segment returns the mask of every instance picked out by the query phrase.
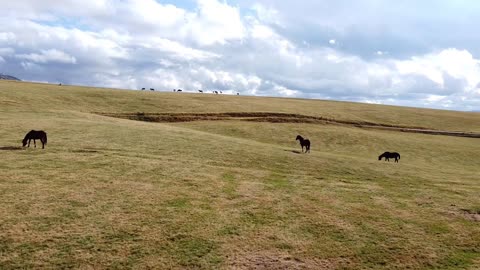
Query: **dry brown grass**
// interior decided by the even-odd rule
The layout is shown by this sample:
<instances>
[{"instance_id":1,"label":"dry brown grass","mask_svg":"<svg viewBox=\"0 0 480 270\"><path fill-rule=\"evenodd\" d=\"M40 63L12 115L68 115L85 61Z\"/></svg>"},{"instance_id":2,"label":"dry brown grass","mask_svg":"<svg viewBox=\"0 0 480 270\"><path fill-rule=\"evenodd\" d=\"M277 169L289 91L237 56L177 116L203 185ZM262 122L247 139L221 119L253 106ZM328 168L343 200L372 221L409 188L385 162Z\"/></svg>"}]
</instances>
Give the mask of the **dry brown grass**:
<instances>
[{"instance_id":1,"label":"dry brown grass","mask_svg":"<svg viewBox=\"0 0 480 270\"><path fill-rule=\"evenodd\" d=\"M366 121L374 123L478 132L478 114L474 114L336 102L247 97L138 92L37 84L0 82L0 260L0 268L65 268L250 269L254 268L279 269L474 269L479 267L480 227L470 216L480 207L478 157L480 146L477 139L357 128L344 124L240 121L237 116L230 120L156 123L101 116L90 112L171 114L274 113L299 114L310 117L326 117L343 121ZM45 129L50 137L46 149L18 149L20 141L29 129ZM377 155L387 150L400 152L403 156L398 164L377 161ZM312 140L312 153L303 155L294 139L298 133Z\"/></svg>"}]
</instances>

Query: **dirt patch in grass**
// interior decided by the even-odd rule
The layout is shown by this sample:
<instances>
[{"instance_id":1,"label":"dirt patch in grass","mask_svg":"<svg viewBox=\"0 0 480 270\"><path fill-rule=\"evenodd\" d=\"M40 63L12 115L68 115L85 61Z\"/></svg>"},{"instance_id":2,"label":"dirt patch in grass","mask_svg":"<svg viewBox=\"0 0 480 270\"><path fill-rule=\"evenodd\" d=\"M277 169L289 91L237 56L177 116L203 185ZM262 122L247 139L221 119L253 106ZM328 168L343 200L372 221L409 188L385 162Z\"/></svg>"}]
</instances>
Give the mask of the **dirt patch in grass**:
<instances>
[{"instance_id":1,"label":"dirt patch in grass","mask_svg":"<svg viewBox=\"0 0 480 270\"><path fill-rule=\"evenodd\" d=\"M336 124L352 126L363 128L370 128L387 130L414 133L418 133L434 135L440 135L475 138L480 138L480 133L457 131L434 130L422 127L394 125L362 121L354 121L340 120L329 118L297 114L281 113L259 112L236 112L214 113L147 113L143 112L131 113L108 113L96 112L94 113L104 116L140 121L166 123L201 121L224 121L233 120L275 123L298 123L321 124Z\"/></svg>"},{"instance_id":2,"label":"dirt patch in grass","mask_svg":"<svg viewBox=\"0 0 480 270\"><path fill-rule=\"evenodd\" d=\"M396 126L360 121L349 121L337 120L329 118L286 113L256 112L235 112L213 113L147 113L143 112L131 113L110 113L94 112L97 114L105 116L149 122L180 122L203 121L216 121L235 120L259 122L280 123L312 123L323 124L331 122L332 123L348 124L353 125L367 125L391 127L396 127ZM407 128L417 128L421 129L421 127L404 127Z\"/></svg>"},{"instance_id":3,"label":"dirt patch in grass","mask_svg":"<svg viewBox=\"0 0 480 270\"><path fill-rule=\"evenodd\" d=\"M480 222L480 209L460 209L461 212L464 217L469 220L477 222Z\"/></svg>"},{"instance_id":4,"label":"dirt patch in grass","mask_svg":"<svg viewBox=\"0 0 480 270\"><path fill-rule=\"evenodd\" d=\"M276 270L299 269L335 269L351 265L350 261L342 258L318 259L302 259L287 255L277 254L264 254L257 253L253 254L245 254L235 255L229 258L227 265L229 269L269 269Z\"/></svg>"}]
</instances>

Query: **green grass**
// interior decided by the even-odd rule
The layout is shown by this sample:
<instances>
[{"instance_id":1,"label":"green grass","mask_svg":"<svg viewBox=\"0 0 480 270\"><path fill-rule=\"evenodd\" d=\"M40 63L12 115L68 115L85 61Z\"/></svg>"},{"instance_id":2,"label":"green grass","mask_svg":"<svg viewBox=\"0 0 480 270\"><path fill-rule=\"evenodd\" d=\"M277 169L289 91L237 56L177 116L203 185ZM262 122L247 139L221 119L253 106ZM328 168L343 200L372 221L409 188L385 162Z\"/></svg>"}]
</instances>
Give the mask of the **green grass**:
<instances>
[{"instance_id":1,"label":"green grass","mask_svg":"<svg viewBox=\"0 0 480 270\"><path fill-rule=\"evenodd\" d=\"M247 122L238 120L171 123L149 123L101 116L92 112L118 113L155 112L177 113L188 112L283 112L348 120L462 131L480 132L480 114L329 101L192 94L140 92L0 81L0 268L121 268L216 269L220 268L401 269L478 269L480 265L480 224L468 215L475 215L480 207L479 139L405 133L328 124L272 123ZM43 129L49 134L46 149L14 150L29 129ZM299 133L312 140L312 153L299 155L300 148L294 138ZM400 163L378 161L377 156L384 151L397 151L402 154Z\"/></svg>"}]
</instances>

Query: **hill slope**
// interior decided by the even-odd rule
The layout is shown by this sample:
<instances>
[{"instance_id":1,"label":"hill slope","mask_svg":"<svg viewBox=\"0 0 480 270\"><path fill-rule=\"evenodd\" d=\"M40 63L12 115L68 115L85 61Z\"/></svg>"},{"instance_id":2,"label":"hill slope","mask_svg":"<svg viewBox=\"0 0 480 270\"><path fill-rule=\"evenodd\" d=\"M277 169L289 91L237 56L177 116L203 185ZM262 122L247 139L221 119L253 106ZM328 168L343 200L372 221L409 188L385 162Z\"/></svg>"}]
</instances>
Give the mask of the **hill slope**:
<instances>
[{"instance_id":1,"label":"hill slope","mask_svg":"<svg viewBox=\"0 0 480 270\"><path fill-rule=\"evenodd\" d=\"M0 82L0 104L4 110L20 111L24 110L32 112L69 110L82 112L127 113L137 112L154 113L170 113L174 112L189 113L257 112L289 113L321 117L338 120L371 122L380 124L428 128L455 131L473 131L480 132L479 113L436 110L344 102L316 100L259 97L198 94L140 91L121 91L109 89L92 88L73 86L63 86L18 82Z\"/></svg>"},{"instance_id":2,"label":"hill slope","mask_svg":"<svg viewBox=\"0 0 480 270\"><path fill-rule=\"evenodd\" d=\"M475 269L480 266L480 227L478 222L480 207L479 139L407 133L386 130L362 129L350 125L322 123L282 123L247 121L238 118L187 122L147 122L109 117L97 113L202 113L251 112L289 113L343 120L450 130L479 132L480 114L324 101L170 93L151 93L25 83L0 82L0 216L0 267L5 268L89 267L98 268L157 268L324 269L347 268ZM46 149L17 149L22 138L29 129L44 129L49 135ZM294 139L298 133L312 140L312 153L303 155ZM398 151L402 155L399 163L378 161L377 156L384 151Z\"/></svg>"},{"instance_id":3,"label":"hill slope","mask_svg":"<svg viewBox=\"0 0 480 270\"><path fill-rule=\"evenodd\" d=\"M9 75L1 74L0 72L0 80L10 80L19 81L21 80L17 78Z\"/></svg>"}]
</instances>

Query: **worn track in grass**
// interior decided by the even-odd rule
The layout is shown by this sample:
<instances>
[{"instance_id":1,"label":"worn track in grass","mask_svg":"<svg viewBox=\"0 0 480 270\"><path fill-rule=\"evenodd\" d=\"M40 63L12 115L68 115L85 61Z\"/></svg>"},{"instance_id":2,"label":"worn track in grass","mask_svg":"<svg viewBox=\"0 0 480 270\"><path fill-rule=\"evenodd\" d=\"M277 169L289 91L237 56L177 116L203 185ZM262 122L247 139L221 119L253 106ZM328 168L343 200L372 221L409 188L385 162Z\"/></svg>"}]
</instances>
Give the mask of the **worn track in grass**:
<instances>
[{"instance_id":1,"label":"worn track in grass","mask_svg":"<svg viewBox=\"0 0 480 270\"><path fill-rule=\"evenodd\" d=\"M108 113L96 112L96 114L111 117L149 122L169 123L180 122L203 121L218 121L235 120L259 122L280 123L298 123L321 124L337 124L353 126L361 128L369 128L396 131L412 133L419 133L433 135L439 135L463 137L476 138L480 138L480 133L459 131L453 131L437 130L421 127L414 127L397 125L393 125L363 121L350 121L296 114L281 113L259 112L236 112L214 113L146 113L142 112L132 113Z\"/></svg>"}]
</instances>

